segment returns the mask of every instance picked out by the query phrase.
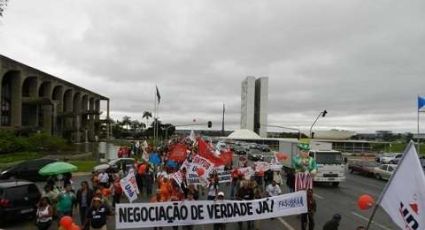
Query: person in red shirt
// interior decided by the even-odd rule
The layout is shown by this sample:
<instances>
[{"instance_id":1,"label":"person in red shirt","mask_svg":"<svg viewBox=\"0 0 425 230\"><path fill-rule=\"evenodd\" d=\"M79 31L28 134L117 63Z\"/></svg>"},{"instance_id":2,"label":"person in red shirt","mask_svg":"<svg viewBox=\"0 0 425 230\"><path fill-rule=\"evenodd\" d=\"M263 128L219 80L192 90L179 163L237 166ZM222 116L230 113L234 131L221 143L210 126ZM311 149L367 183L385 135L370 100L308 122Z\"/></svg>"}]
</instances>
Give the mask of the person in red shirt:
<instances>
[{"instance_id":1,"label":"person in red shirt","mask_svg":"<svg viewBox=\"0 0 425 230\"><path fill-rule=\"evenodd\" d=\"M235 198L235 194L238 188L239 178L240 173L238 169L236 168L231 171L232 182L231 180L231 185L230 198L233 199Z\"/></svg>"}]
</instances>

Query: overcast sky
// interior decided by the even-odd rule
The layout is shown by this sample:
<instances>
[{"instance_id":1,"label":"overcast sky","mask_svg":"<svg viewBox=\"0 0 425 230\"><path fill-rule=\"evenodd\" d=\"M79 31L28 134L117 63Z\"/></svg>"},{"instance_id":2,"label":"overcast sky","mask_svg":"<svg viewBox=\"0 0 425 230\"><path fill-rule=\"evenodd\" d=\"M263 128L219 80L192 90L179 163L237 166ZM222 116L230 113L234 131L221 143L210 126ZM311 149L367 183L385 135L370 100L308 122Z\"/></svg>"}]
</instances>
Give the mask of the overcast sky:
<instances>
[{"instance_id":1,"label":"overcast sky","mask_svg":"<svg viewBox=\"0 0 425 230\"><path fill-rule=\"evenodd\" d=\"M241 82L247 76L269 76L269 124L306 128L310 126L318 113L324 109L328 110L328 116L318 121L317 129L337 128L366 132L385 130L416 132L417 94L425 95L425 0L402 1L398 0L310 0L232 0L150 1L132 0L120 1L90 0L41 0L37 1L9 0L9 4L0 20L0 53L111 98L112 118L119 119L125 115L141 120L143 111L153 111L154 85L158 85L162 98L160 106L160 119L174 124L189 123L195 118L199 121L212 120L216 129L220 129L222 103L226 103L226 129L239 128ZM425 113L422 122L425 130Z\"/></svg>"}]
</instances>

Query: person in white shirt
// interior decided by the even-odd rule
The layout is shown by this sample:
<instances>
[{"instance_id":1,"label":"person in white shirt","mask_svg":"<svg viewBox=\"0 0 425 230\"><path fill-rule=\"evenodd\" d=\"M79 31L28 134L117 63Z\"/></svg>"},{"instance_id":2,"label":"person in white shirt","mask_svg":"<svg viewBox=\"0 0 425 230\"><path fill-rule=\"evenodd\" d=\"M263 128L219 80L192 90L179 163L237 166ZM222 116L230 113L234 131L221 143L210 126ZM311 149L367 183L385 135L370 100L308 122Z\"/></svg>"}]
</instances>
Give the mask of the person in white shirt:
<instances>
[{"instance_id":1,"label":"person in white shirt","mask_svg":"<svg viewBox=\"0 0 425 230\"><path fill-rule=\"evenodd\" d=\"M109 187L109 175L105 172L101 172L98 176L100 185L104 186L105 188Z\"/></svg>"},{"instance_id":2,"label":"person in white shirt","mask_svg":"<svg viewBox=\"0 0 425 230\"><path fill-rule=\"evenodd\" d=\"M279 185L277 184L275 180L273 180L271 184L269 184L266 188L266 192L267 196L271 197L273 196L277 196L281 194L281 189Z\"/></svg>"}]
</instances>

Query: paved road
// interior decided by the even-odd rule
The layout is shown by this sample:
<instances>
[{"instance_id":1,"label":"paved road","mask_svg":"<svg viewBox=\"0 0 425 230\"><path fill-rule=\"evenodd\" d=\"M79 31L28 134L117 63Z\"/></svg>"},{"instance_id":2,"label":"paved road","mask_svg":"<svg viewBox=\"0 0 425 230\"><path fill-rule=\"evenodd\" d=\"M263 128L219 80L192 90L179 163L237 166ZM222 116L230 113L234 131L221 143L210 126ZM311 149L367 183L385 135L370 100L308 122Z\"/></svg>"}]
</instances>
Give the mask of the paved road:
<instances>
[{"instance_id":1,"label":"paved road","mask_svg":"<svg viewBox=\"0 0 425 230\"><path fill-rule=\"evenodd\" d=\"M360 211L357 207L357 198L363 194L369 194L377 198L385 185L385 181L379 181L373 178L350 174L347 171L347 178L346 182L340 184L340 188L336 188L325 185L315 185L315 197L318 205L318 209L315 216L316 224L316 229L321 229L325 222L331 218L334 213L341 213L342 219L340 229L347 230L355 229L358 225L367 225L367 220L370 215L371 210L365 211ZM276 229L283 229L296 230L300 229L300 219L296 217L292 216L291 217L279 218L272 220L264 220L259 222L259 229L265 229L269 230ZM392 222L383 210L378 210L374 223L371 229L381 230L398 229ZM19 222L10 223L6 229L16 230L29 229L35 229L31 221L21 221ZM110 218L108 225L108 229L115 229L114 218ZM236 224L228 224L228 230L238 229ZM194 229L212 229L212 226L198 226ZM75 182L78 184L83 180L87 180L87 177L78 177ZM227 194L230 187L223 186L222 190ZM171 228L163 228L165 229L172 229ZM50 229L56 229L56 227L52 228Z\"/></svg>"}]
</instances>

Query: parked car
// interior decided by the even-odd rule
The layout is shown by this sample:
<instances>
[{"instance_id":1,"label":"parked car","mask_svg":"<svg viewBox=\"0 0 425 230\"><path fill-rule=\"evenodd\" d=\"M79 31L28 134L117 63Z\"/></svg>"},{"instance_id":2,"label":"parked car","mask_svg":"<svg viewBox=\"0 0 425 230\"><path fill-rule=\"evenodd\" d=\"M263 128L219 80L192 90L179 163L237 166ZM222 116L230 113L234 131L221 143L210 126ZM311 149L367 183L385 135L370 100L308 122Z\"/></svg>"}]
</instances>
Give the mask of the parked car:
<instances>
[{"instance_id":1,"label":"parked car","mask_svg":"<svg viewBox=\"0 0 425 230\"><path fill-rule=\"evenodd\" d=\"M390 153L385 153L381 155L380 155L376 158L377 162L383 164L389 164L391 160L396 159L394 158L399 158L403 155L402 154Z\"/></svg>"},{"instance_id":2,"label":"parked car","mask_svg":"<svg viewBox=\"0 0 425 230\"><path fill-rule=\"evenodd\" d=\"M401 160L402 154L398 154L393 158L395 159L392 159L387 163L392 164L399 164L397 163Z\"/></svg>"},{"instance_id":3,"label":"parked car","mask_svg":"<svg viewBox=\"0 0 425 230\"><path fill-rule=\"evenodd\" d=\"M0 179L7 179L11 178L22 179L32 181L43 181L47 179L47 177L46 176L42 176L38 173L41 168L50 163L56 162L56 160L50 159L37 159L35 160L30 160L23 162L4 170L0 173Z\"/></svg>"},{"instance_id":4,"label":"parked car","mask_svg":"<svg viewBox=\"0 0 425 230\"><path fill-rule=\"evenodd\" d=\"M36 203L41 199L41 194L39 190L36 185L32 182L27 181L23 180L1 180L0 183L0 225L2 221L17 219L24 216L27 217L34 217L36 212Z\"/></svg>"},{"instance_id":5,"label":"parked car","mask_svg":"<svg viewBox=\"0 0 425 230\"><path fill-rule=\"evenodd\" d=\"M379 179L380 180L387 180L390 178L397 166L398 165L388 164L383 164L379 166L374 168L374 174L375 178Z\"/></svg>"},{"instance_id":6,"label":"parked car","mask_svg":"<svg viewBox=\"0 0 425 230\"><path fill-rule=\"evenodd\" d=\"M256 149L250 149L248 153L248 159L252 161L264 161L264 156L260 150Z\"/></svg>"},{"instance_id":7,"label":"parked car","mask_svg":"<svg viewBox=\"0 0 425 230\"><path fill-rule=\"evenodd\" d=\"M233 152L238 155L246 155L247 151L244 147L240 146L234 146L233 148Z\"/></svg>"},{"instance_id":8,"label":"parked car","mask_svg":"<svg viewBox=\"0 0 425 230\"><path fill-rule=\"evenodd\" d=\"M135 160L132 158L119 158L112 160L107 163L98 165L94 167L94 171L99 171L111 169L113 172L117 172L121 169L126 169L129 167L133 167Z\"/></svg>"},{"instance_id":9,"label":"parked car","mask_svg":"<svg viewBox=\"0 0 425 230\"><path fill-rule=\"evenodd\" d=\"M257 148L262 151L265 152L270 152L271 151L268 145L262 144L258 145L257 144Z\"/></svg>"},{"instance_id":10,"label":"parked car","mask_svg":"<svg viewBox=\"0 0 425 230\"><path fill-rule=\"evenodd\" d=\"M349 168L350 173L357 173L369 176L373 176L374 174L374 168L379 166L380 165L376 162L370 161L350 161L348 165L348 170Z\"/></svg>"}]
</instances>

